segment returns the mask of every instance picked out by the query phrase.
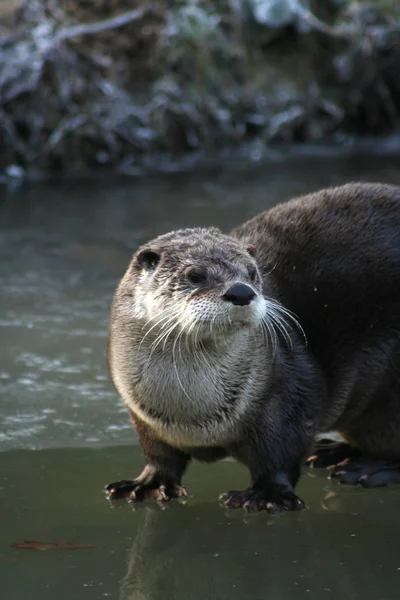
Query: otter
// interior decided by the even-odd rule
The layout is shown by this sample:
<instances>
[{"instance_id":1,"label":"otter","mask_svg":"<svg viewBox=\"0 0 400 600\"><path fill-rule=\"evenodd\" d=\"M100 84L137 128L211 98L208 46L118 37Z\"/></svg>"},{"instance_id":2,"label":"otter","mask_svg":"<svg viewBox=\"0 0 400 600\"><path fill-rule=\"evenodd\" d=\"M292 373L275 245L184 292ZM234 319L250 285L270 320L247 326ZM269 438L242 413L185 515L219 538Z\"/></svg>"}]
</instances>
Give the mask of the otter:
<instances>
[{"instance_id":1,"label":"otter","mask_svg":"<svg viewBox=\"0 0 400 600\"><path fill-rule=\"evenodd\" d=\"M371 486L400 481L400 188L382 184L353 183L299 197L266 211L226 235L215 228L182 229L160 236L138 249L117 289L111 312L108 356L111 378L128 409L145 454L146 466L139 478L111 483L105 488L110 499L124 497L133 502L151 498L165 500L186 495L181 477L192 458L208 462L232 456L249 468L251 480L248 489L223 493L220 500L229 508L245 507L249 511L299 510L306 506L295 492L301 469L315 446L316 435L336 430L346 441L334 449L321 447L309 460L318 464L338 462L331 472L343 482Z\"/></svg>"}]
</instances>

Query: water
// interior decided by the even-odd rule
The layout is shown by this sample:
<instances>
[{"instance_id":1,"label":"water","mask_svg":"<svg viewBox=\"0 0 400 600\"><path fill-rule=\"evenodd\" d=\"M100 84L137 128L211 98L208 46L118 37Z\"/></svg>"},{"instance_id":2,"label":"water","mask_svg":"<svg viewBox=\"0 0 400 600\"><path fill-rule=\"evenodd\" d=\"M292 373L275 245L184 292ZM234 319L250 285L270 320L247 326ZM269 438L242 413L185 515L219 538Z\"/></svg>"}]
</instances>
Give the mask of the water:
<instances>
[{"instance_id":1,"label":"water","mask_svg":"<svg viewBox=\"0 0 400 600\"><path fill-rule=\"evenodd\" d=\"M137 474L142 466L141 454L127 415L108 379L105 360L108 314L113 291L137 244L175 227L214 224L226 230L263 209L299 193L353 180L377 180L400 184L400 158L376 157L306 158L245 169L234 167L187 175L154 176L143 179L40 186L0 197L0 405L0 508L2 516L0 555L0 582L7 599L73 599L121 598L125 600L240 599L354 598L387 600L399 598L400 568L397 539L400 534L399 488L368 491L342 487L328 480L325 473L305 473L298 490L310 509L304 513L272 517L263 513L246 519L241 511L226 513L215 500L220 491L247 484L247 472L231 461L210 465L192 465L185 480L191 495L185 506L172 502L165 511L156 506L124 507L111 510L100 492L106 482ZM95 548L41 552L15 549L10 544L24 540L61 541L92 544Z\"/></svg>"},{"instance_id":2,"label":"water","mask_svg":"<svg viewBox=\"0 0 400 600\"><path fill-rule=\"evenodd\" d=\"M331 482L322 474L317 477L303 476L298 493L307 501L309 511L272 516L262 513L245 519L242 511L224 511L215 500L222 490L246 484L246 472L236 464L228 462L211 465L194 465L188 472L186 483L191 494L186 505L171 502L164 511L153 505L140 506L134 510L127 506L111 510L100 493L105 482L139 472L142 462L139 451L122 446L102 449L59 449L36 451L11 451L0 454L1 489L0 509L3 516L0 552L1 586L7 600L37 599L44 600L89 600L108 598L128 600L265 600L330 599L399 600L400 559L398 551L400 493L394 487L383 491L346 488ZM94 545L91 549L39 552L11 548L10 544L24 540L59 541Z\"/></svg>"}]
</instances>

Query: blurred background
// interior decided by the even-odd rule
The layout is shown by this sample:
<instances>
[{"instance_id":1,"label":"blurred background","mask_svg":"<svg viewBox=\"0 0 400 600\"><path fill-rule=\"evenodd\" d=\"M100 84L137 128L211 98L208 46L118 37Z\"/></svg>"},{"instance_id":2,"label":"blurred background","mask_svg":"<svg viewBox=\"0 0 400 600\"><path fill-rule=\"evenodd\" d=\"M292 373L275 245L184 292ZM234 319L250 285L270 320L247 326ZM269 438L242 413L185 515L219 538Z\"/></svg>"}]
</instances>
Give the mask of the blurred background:
<instances>
[{"instance_id":1,"label":"blurred background","mask_svg":"<svg viewBox=\"0 0 400 600\"><path fill-rule=\"evenodd\" d=\"M347 144L359 136L385 136L395 132L399 122L400 92L400 3L395 0L352 1L348 0L53 0L2 0L0 4L0 169L10 174L81 173L100 166L134 174L138 168L158 165L164 156L196 161L247 145L247 156L255 161L263 158L271 144L314 142L329 139L331 143Z\"/></svg>"},{"instance_id":2,"label":"blurred background","mask_svg":"<svg viewBox=\"0 0 400 600\"><path fill-rule=\"evenodd\" d=\"M0 549L0 578L8 600L121 598L128 600L238 600L346 598L360 600L398 600L400 570L397 541L400 531L398 486L380 490L349 489L327 479L327 473L305 471L298 492L310 508L304 513L273 517L263 514L247 519L240 511L226 514L216 501L219 492L247 484L247 473L233 462L191 466L186 479L190 495L186 507L173 502L164 511L155 506L109 508L101 490L109 481L133 477L142 469L143 459L126 411L109 381L105 356L109 312L114 290L138 244L179 226L216 225L225 231L259 212L299 194L351 181L379 181L400 185L400 1L357 2L348 0L162 0L156 2L117 0L0 0L0 509L3 516ZM89 544L94 548L41 551L12 546L23 542Z\"/></svg>"}]
</instances>

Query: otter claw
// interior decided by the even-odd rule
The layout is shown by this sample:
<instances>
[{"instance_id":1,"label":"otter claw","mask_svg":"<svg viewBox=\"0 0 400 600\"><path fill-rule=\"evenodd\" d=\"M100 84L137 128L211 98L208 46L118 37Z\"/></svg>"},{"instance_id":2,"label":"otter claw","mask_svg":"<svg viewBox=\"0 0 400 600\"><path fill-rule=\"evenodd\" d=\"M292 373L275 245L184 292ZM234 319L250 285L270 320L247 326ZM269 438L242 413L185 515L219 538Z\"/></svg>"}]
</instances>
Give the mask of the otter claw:
<instances>
[{"instance_id":1,"label":"otter claw","mask_svg":"<svg viewBox=\"0 0 400 600\"><path fill-rule=\"evenodd\" d=\"M265 510L272 514L276 514L284 510L301 510L305 508L304 502L292 492L281 493L277 492L265 492L248 489L240 492L235 491L222 493L219 497L226 507L233 509L240 508L245 508L247 512L257 512Z\"/></svg>"},{"instance_id":2,"label":"otter claw","mask_svg":"<svg viewBox=\"0 0 400 600\"><path fill-rule=\"evenodd\" d=\"M220 494L218 499L219 501L223 501L227 499L229 496L230 495L229 492L225 492Z\"/></svg>"},{"instance_id":3,"label":"otter claw","mask_svg":"<svg viewBox=\"0 0 400 600\"><path fill-rule=\"evenodd\" d=\"M175 490L176 496L177 497L182 499L186 499L188 495L187 492L186 488L185 488L182 486L177 486Z\"/></svg>"},{"instance_id":4,"label":"otter claw","mask_svg":"<svg viewBox=\"0 0 400 600\"><path fill-rule=\"evenodd\" d=\"M106 497L113 502L120 499L132 504L141 501L151 499L164 503L168 501L172 498L185 498L187 495L186 489L181 486L170 482L157 485L153 485L149 483L144 484L136 480L122 480L122 481L110 484L105 488Z\"/></svg>"},{"instance_id":5,"label":"otter claw","mask_svg":"<svg viewBox=\"0 0 400 600\"><path fill-rule=\"evenodd\" d=\"M165 485L161 485L159 489L157 490L156 499L159 501L167 501L170 499L167 494L166 491L166 487Z\"/></svg>"}]
</instances>

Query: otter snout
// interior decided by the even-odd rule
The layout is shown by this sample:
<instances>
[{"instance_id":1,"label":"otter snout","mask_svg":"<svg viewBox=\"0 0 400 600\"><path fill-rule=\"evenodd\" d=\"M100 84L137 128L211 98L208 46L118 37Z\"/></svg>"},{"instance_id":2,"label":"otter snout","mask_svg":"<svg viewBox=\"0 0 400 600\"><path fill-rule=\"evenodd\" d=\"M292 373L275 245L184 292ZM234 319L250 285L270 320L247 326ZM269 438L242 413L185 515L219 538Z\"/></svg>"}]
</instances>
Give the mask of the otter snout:
<instances>
[{"instance_id":1,"label":"otter snout","mask_svg":"<svg viewBox=\"0 0 400 600\"><path fill-rule=\"evenodd\" d=\"M222 299L233 304L237 306L244 306L249 305L251 301L255 298L256 294L253 289L249 286L245 284L241 283L236 283L232 285L222 297Z\"/></svg>"}]
</instances>

